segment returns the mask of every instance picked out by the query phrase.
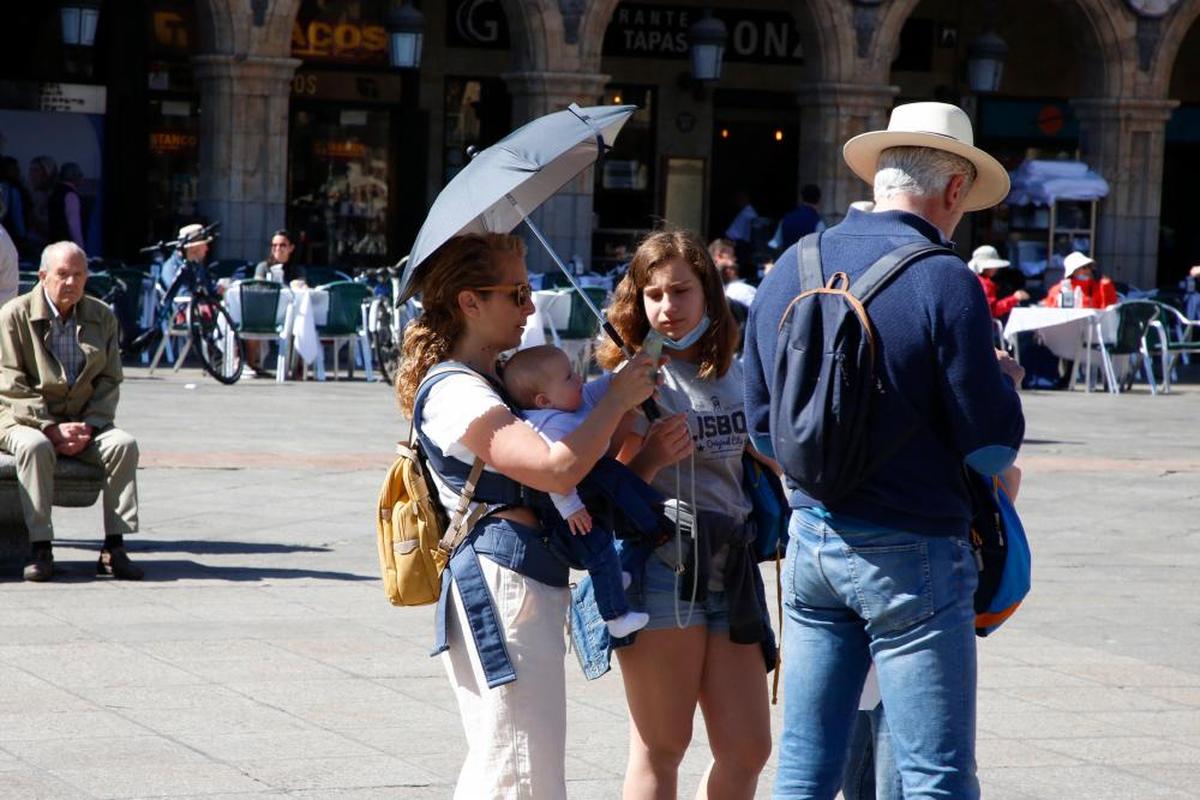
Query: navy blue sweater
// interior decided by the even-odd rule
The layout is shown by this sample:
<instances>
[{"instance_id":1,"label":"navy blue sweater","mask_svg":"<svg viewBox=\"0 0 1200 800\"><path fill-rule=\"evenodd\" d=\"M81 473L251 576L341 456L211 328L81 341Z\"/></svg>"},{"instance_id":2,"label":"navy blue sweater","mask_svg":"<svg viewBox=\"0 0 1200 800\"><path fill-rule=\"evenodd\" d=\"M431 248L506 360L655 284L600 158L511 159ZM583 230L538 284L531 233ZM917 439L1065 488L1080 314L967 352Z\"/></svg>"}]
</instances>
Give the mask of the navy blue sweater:
<instances>
[{"instance_id":1,"label":"navy blue sweater","mask_svg":"<svg viewBox=\"0 0 1200 800\"><path fill-rule=\"evenodd\" d=\"M916 422L916 433L849 495L828 508L793 489L791 506L823 509L841 525L860 521L888 528L939 535L965 535L969 525L969 502L962 473L963 463L984 474L997 474L1013 462L1024 434L1024 420L1016 387L999 369L993 346L991 316L979 281L958 256L932 255L913 263L875 296L867 310L877 333L877 374L884 388L871 418L869 438L872 453L886 451ZM798 248L794 245L782 255L760 286L746 325L744 365L747 422L756 445L769 443L770 374L773 368L779 323L789 303L801 291L798 270ZM844 221L822 234L821 253L825 276L844 270L853 282L873 262L901 244L925 240L953 247L929 221L901 210L866 214L852 208Z\"/></svg>"}]
</instances>

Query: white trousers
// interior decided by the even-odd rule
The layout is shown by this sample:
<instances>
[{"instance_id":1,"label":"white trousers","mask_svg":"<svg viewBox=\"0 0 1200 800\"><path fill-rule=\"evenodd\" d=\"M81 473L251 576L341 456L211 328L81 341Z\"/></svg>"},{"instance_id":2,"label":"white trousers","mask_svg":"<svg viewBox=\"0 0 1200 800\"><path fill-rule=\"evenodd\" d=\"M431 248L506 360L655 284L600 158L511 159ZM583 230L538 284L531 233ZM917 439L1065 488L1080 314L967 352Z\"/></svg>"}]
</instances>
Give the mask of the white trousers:
<instances>
[{"instance_id":1,"label":"white trousers","mask_svg":"<svg viewBox=\"0 0 1200 800\"><path fill-rule=\"evenodd\" d=\"M447 613L447 640L450 648L441 657L455 693L469 749L454 794L455 800L566 800L565 773L565 622L570 599L569 589L545 585L481 557L479 561L503 631L505 644L518 679L495 689L488 689L456 586L451 595L453 613Z\"/></svg>"}]
</instances>

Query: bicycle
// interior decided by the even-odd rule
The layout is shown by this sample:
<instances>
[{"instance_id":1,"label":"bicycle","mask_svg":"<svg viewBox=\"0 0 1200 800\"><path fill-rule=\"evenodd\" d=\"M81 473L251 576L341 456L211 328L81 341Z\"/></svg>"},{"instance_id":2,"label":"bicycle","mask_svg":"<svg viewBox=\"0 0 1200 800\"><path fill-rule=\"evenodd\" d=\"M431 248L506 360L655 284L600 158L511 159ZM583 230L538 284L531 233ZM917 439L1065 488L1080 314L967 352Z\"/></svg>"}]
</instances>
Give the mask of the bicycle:
<instances>
[{"instance_id":1,"label":"bicycle","mask_svg":"<svg viewBox=\"0 0 1200 800\"><path fill-rule=\"evenodd\" d=\"M372 298L368 301L369 305L367 318L373 358L386 384L390 386L398 373L402 352L404 330L408 322L420 311L414 300L398 303L401 276L408 259L406 255L395 266L361 270L355 280L365 283L374 282Z\"/></svg>"},{"instance_id":2,"label":"bicycle","mask_svg":"<svg viewBox=\"0 0 1200 800\"><path fill-rule=\"evenodd\" d=\"M162 350L167 345L162 339L172 326L182 321L188 334L187 342L177 362L181 363L189 351L195 352L204 370L222 384L231 385L240 379L245 364L245 347L232 318L221 302L205 265L186 260L169 287L165 289L156 284L157 301L152 326L134 341L132 348L135 352L156 345ZM185 240L162 242L143 248L143 252L182 249L192 242L209 235L217 226L216 222ZM187 302L184 308L176 308L175 297L183 289L187 289Z\"/></svg>"}]
</instances>

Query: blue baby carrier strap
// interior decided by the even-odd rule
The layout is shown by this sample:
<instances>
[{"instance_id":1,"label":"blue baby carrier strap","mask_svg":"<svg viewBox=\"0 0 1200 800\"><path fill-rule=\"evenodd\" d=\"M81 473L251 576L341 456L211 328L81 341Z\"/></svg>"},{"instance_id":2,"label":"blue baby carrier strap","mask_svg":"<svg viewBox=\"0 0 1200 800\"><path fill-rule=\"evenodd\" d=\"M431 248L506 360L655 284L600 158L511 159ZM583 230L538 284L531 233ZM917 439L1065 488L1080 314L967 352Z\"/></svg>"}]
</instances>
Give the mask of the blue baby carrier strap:
<instances>
[{"instance_id":1,"label":"blue baby carrier strap","mask_svg":"<svg viewBox=\"0 0 1200 800\"><path fill-rule=\"evenodd\" d=\"M425 436L418 423L414 427L420 442L422 451L434 471L457 493L462 493L472 465L446 455L443 450ZM475 501L495 505L518 505L523 503L523 487L515 481L499 473L484 470L480 475L473 497ZM429 393L438 382L453 374L464 374L489 379L459 362L445 362L432 368L421 382L414 400L413 419L420 420ZM501 399L506 399L502 392Z\"/></svg>"},{"instance_id":2,"label":"blue baby carrier strap","mask_svg":"<svg viewBox=\"0 0 1200 800\"><path fill-rule=\"evenodd\" d=\"M566 588L570 574L567 565L549 550L540 532L501 518L482 519L447 565L435 618L435 645L431 655L436 655L448 649L446 618L452 584L456 584L488 688L492 688L514 681L517 676L505 646L503 632L479 560L481 555L528 578L553 586Z\"/></svg>"},{"instance_id":3,"label":"blue baby carrier strap","mask_svg":"<svg viewBox=\"0 0 1200 800\"><path fill-rule=\"evenodd\" d=\"M441 585L441 592L435 613L435 643L431 656L448 650L447 615L452 585L456 585L487 685L494 688L516 680L516 672L506 648L501 624L478 559L483 556L526 577L554 586L567 586L569 573L568 567L549 551L538 531L501 518L484 516L448 561ZM493 505L530 505L528 490L518 482L499 473L483 471L477 483L472 500ZM422 433L419 424L413 426L430 467L456 492L462 493L471 466L447 455ZM438 382L453 374L467 374L485 378L511 408L507 395L488 378L458 362L446 362L430 369L419 387L414 401L413 420L419 420L430 390Z\"/></svg>"}]
</instances>

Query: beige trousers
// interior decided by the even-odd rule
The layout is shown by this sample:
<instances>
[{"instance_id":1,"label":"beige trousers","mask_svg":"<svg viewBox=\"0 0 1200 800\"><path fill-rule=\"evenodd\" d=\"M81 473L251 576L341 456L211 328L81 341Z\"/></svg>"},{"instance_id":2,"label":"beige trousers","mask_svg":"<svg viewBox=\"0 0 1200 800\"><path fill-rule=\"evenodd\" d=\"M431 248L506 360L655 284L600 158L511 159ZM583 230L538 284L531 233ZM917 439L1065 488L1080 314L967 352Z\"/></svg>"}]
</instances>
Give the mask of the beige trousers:
<instances>
[{"instance_id":1,"label":"beige trousers","mask_svg":"<svg viewBox=\"0 0 1200 800\"><path fill-rule=\"evenodd\" d=\"M505 645L518 679L495 689L488 689L457 590L452 593L452 613L446 613L449 650L441 656L456 695L469 749L454 794L455 800L566 800L565 771L566 710L565 705L565 621L570 598L569 590L539 583L480 556L479 561L504 633Z\"/></svg>"},{"instance_id":2,"label":"beige trousers","mask_svg":"<svg viewBox=\"0 0 1200 800\"><path fill-rule=\"evenodd\" d=\"M94 435L89 446L74 456L81 461L103 467L105 475L103 495L105 535L129 534L138 531L138 508L136 484L136 471L139 454L136 440L130 435L114 426ZM20 499L30 542L53 540L53 530L51 519L54 473L57 455L49 440L40 430L26 426L16 426L0 437L0 449L16 457Z\"/></svg>"}]
</instances>

